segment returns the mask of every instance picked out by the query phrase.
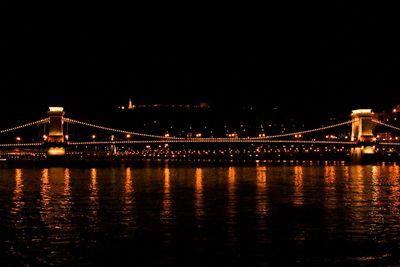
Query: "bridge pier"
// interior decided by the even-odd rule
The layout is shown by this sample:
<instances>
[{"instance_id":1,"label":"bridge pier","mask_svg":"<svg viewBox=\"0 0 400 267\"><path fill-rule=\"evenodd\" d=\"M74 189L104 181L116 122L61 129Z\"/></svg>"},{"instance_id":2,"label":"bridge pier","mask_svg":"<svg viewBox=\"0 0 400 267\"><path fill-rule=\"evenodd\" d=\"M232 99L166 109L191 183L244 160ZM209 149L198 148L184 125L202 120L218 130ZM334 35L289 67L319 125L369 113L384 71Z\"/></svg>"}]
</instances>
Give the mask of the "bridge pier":
<instances>
[{"instance_id":1,"label":"bridge pier","mask_svg":"<svg viewBox=\"0 0 400 267\"><path fill-rule=\"evenodd\" d=\"M47 141L47 156L51 158L59 157L63 157L65 154L64 142L63 125L64 122L63 117L65 113L63 110L63 107L49 107L48 115L50 120L49 123L49 129Z\"/></svg>"},{"instance_id":2,"label":"bridge pier","mask_svg":"<svg viewBox=\"0 0 400 267\"><path fill-rule=\"evenodd\" d=\"M351 141L357 142L356 146L351 149L350 158L353 163L359 163L369 161L374 159L375 153L375 147L374 126L373 120L374 114L371 109L358 109L352 111L351 117L353 121L352 126Z\"/></svg>"}]
</instances>

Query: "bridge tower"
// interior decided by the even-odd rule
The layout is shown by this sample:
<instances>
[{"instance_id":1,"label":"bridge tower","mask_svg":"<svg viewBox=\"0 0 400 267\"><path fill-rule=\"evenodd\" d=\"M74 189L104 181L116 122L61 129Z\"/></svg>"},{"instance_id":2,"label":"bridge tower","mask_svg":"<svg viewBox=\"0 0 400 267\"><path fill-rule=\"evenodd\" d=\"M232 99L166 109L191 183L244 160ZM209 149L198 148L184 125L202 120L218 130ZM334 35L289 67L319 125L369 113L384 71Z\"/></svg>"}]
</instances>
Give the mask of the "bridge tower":
<instances>
[{"instance_id":1,"label":"bridge tower","mask_svg":"<svg viewBox=\"0 0 400 267\"><path fill-rule=\"evenodd\" d=\"M372 157L375 152L375 146L374 141L376 140L374 136L374 124L372 121L374 117L374 114L371 109L358 109L352 111L351 117L353 121L352 126L351 141L357 142L357 145L351 149L351 159L356 162L359 162Z\"/></svg>"},{"instance_id":2,"label":"bridge tower","mask_svg":"<svg viewBox=\"0 0 400 267\"><path fill-rule=\"evenodd\" d=\"M48 146L47 155L52 157L56 156L64 156L65 154L64 144L63 123L63 117L65 113L63 107L49 107L48 116L49 114L49 129L47 141Z\"/></svg>"},{"instance_id":3,"label":"bridge tower","mask_svg":"<svg viewBox=\"0 0 400 267\"><path fill-rule=\"evenodd\" d=\"M352 128L351 141L366 142L372 142L374 139L374 133L373 135L374 128L374 124L372 121L374 114L371 109L360 109L356 110L353 110L351 116L352 120L353 120L352 124Z\"/></svg>"}]
</instances>

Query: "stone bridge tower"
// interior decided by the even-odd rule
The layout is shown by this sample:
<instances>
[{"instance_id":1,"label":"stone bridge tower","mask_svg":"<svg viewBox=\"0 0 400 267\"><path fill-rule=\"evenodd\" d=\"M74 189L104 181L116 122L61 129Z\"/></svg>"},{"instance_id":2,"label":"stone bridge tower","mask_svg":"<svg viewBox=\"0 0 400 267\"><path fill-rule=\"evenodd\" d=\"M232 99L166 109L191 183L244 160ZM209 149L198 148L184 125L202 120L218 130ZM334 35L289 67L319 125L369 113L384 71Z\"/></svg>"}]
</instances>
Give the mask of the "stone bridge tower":
<instances>
[{"instance_id":1,"label":"stone bridge tower","mask_svg":"<svg viewBox=\"0 0 400 267\"><path fill-rule=\"evenodd\" d=\"M352 124L351 141L356 142L356 146L351 149L351 158L353 162L360 162L372 157L375 153L375 140L374 131L375 125L372 120L375 116L371 109L358 109L352 111L351 117L353 121Z\"/></svg>"},{"instance_id":2,"label":"stone bridge tower","mask_svg":"<svg viewBox=\"0 0 400 267\"><path fill-rule=\"evenodd\" d=\"M65 113L63 107L49 107L48 116L49 114L49 129L47 141L48 150L47 151L47 155L51 157L64 156L65 154L64 143L63 122L63 117Z\"/></svg>"}]
</instances>

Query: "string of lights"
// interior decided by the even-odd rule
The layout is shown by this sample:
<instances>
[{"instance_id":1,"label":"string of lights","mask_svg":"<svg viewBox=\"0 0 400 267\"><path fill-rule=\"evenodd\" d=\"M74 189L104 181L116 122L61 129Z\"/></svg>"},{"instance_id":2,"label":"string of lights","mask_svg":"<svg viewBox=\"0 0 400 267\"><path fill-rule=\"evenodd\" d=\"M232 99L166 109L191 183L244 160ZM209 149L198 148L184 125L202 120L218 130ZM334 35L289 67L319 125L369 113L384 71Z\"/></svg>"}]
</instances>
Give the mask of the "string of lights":
<instances>
[{"instance_id":1,"label":"string of lights","mask_svg":"<svg viewBox=\"0 0 400 267\"><path fill-rule=\"evenodd\" d=\"M373 123L374 121L374 123L382 125L393 129L398 130L400 131L400 128L398 127L396 127L392 125L384 123L378 120L372 120Z\"/></svg>"},{"instance_id":2,"label":"string of lights","mask_svg":"<svg viewBox=\"0 0 400 267\"><path fill-rule=\"evenodd\" d=\"M0 144L0 147L24 147L37 146L41 146L44 144L42 143L10 143L6 144Z\"/></svg>"},{"instance_id":3,"label":"string of lights","mask_svg":"<svg viewBox=\"0 0 400 267\"><path fill-rule=\"evenodd\" d=\"M49 118L45 118L40 120L28 123L18 126L13 127L8 129L0 130L0 134L6 133L12 131L13 131L27 127L32 126L38 125L42 124L47 123L49 122Z\"/></svg>"},{"instance_id":4,"label":"string of lights","mask_svg":"<svg viewBox=\"0 0 400 267\"><path fill-rule=\"evenodd\" d=\"M289 133L274 135L259 137L254 137L251 139L270 139L275 138L288 137L292 136L305 134L315 132L322 131L324 130L342 126L345 125L353 123L353 119L348 121L332 125L320 127L319 128L301 131Z\"/></svg>"},{"instance_id":5,"label":"string of lights","mask_svg":"<svg viewBox=\"0 0 400 267\"><path fill-rule=\"evenodd\" d=\"M68 123L78 124L83 125L89 127L97 128L103 130L119 133L126 134L134 135L137 136L154 138L161 139L183 139L185 138L177 137L170 137L158 135L149 134L133 132L129 131L111 128L84 122L68 118L64 118L64 121Z\"/></svg>"},{"instance_id":6,"label":"string of lights","mask_svg":"<svg viewBox=\"0 0 400 267\"><path fill-rule=\"evenodd\" d=\"M197 141L202 140L208 140L212 142L226 140L227 142L231 142L233 138L192 138L174 137L170 137L158 135L140 133L106 127L89 123L83 122L76 120L68 118L64 118L64 121L68 123L73 123L96 128L104 130L109 131L126 134L129 134L138 136L155 138L159 139L180 140L190 140L192 139ZM235 140L249 140L247 139L256 140L260 140L276 138L286 137L298 135L315 132L322 131L324 130L342 126L344 125L351 124L353 120L348 121L332 125L321 127L320 128L301 131L295 132L276 135L267 136L259 137L237 138Z\"/></svg>"},{"instance_id":7,"label":"string of lights","mask_svg":"<svg viewBox=\"0 0 400 267\"><path fill-rule=\"evenodd\" d=\"M379 145L390 146L400 146L400 143L386 143L388 142L382 143L380 141Z\"/></svg>"},{"instance_id":8,"label":"string of lights","mask_svg":"<svg viewBox=\"0 0 400 267\"><path fill-rule=\"evenodd\" d=\"M75 142L68 142L68 145L76 146L81 145L111 145L122 144L120 145L129 144L153 144L176 143L275 143L298 144L314 144L351 145L355 144L355 142L337 141L324 141L298 140L257 140L245 138L241 139L221 138L197 138L199 139L191 138L193 139L181 140L176 140L171 139L165 140L141 140L119 141L109 141Z\"/></svg>"}]
</instances>

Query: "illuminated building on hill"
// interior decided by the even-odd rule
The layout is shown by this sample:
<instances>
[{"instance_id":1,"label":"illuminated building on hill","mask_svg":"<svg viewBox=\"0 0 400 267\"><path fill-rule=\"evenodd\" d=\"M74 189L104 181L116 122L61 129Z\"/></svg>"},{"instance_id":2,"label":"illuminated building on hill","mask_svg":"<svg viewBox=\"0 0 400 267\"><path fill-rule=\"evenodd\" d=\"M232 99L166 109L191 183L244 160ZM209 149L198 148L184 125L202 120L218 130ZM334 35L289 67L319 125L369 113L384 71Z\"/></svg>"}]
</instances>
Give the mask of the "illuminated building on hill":
<instances>
[{"instance_id":1,"label":"illuminated building on hill","mask_svg":"<svg viewBox=\"0 0 400 267\"><path fill-rule=\"evenodd\" d=\"M127 106L124 105L118 106L118 109L124 110L141 109L192 109L206 109L210 108L208 103L204 102L203 102L196 104L156 104L158 103L152 104L145 104L137 105L133 104L132 100L130 98Z\"/></svg>"}]
</instances>

